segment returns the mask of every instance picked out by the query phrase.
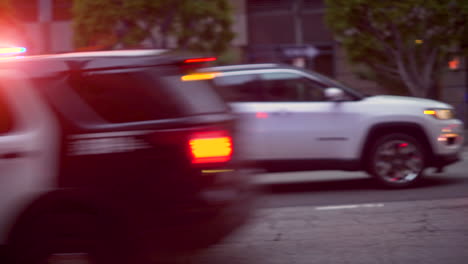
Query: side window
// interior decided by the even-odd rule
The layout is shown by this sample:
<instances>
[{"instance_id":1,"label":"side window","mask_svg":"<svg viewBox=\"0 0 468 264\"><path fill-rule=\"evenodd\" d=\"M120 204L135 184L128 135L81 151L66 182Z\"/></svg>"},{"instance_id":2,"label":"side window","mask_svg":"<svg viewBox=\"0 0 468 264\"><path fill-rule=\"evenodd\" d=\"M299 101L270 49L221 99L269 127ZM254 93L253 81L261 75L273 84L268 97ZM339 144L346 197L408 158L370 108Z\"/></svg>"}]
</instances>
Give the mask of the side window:
<instances>
[{"instance_id":1,"label":"side window","mask_svg":"<svg viewBox=\"0 0 468 264\"><path fill-rule=\"evenodd\" d=\"M261 74L261 79L264 97L266 101L275 102L297 102L320 101L325 101L324 94L324 90L325 86L319 83L307 79L302 76L293 73L283 72L279 72L275 73L269 73Z\"/></svg>"},{"instance_id":2,"label":"side window","mask_svg":"<svg viewBox=\"0 0 468 264\"><path fill-rule=\"evenodd\" d=\"M258 86L257 77L255 74L246 74L244 75L236 75L220 76L214 79L214 83L216 87L216 89L226 102L247 102L260 101L260 91Z\"/></svg>"},{"instance_id":3,"label":"side window","mask_svg":"<svg viewBox=\"0 0 468 264\"><path fill-rule=\"evenodd\" d=\"M14 122L14 118L12 112L12 111L2 90L0 88L0 135L5 134L9 132L13 129Z\"/></svg>"},{"instance_id":4,"label":"side window","mask_svg":"<svg viewBox=\"0 0 468 264\"><path fill-rule=\"evenodd\" d=\"M324 92L327 87L326 85L319 83L309 79L303 78L302 77L300 82L303 88L302 90L303 92L303 97L302 97L304 101L328 101L325 97Z\"/></svg>"},{"instance_id":5,"label":"side window","mask_svg":"<svg viewBox=\"0 0 468 264\"><path fill-rule=\"evenodd\" d=\"M126 72L114 72L98 72L85 74L80 78L76 78L72 83L73 88L88 105L102 118L113 123L119 123L145 121L167 118L173 118L178 116L178 112L174 103L159 85L157 81L148 74L142 71Z\"/></svg>"}]
</instances>

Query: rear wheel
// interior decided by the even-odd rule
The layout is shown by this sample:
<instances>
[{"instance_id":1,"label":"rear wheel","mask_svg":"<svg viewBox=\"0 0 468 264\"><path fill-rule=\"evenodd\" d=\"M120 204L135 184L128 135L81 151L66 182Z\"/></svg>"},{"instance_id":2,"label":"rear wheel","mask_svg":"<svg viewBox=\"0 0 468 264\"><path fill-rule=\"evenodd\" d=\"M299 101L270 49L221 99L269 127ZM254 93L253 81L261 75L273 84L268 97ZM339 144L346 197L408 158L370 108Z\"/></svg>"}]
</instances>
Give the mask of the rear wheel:
<instances>
[{"instance_id":1,"label":"rear wheel","mask_svg":"<svg viewBox=\"0 0 468 264\"><path fill-rule=\"evenodd\" d=\"M383 136L377 139L373 145L369 153L367 168L370 174L381 183L388 187L408 187L413 185L421 179L426 163L427 155L424 147L417 139L409 135L397 133Z\"/></svg>"}]
</instances>

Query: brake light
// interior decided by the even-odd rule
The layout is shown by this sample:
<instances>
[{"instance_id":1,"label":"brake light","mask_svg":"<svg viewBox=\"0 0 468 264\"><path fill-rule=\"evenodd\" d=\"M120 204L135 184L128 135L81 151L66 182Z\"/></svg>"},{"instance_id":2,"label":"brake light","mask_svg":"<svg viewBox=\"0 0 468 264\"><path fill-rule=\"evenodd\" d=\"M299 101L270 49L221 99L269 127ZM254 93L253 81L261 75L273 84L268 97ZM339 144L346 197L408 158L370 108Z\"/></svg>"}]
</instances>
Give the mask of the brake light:
<instances>
[{"instance_id":1,"label":"brake light","mask_svg":"<svg viewBox=\"0 0 468 264\"><path fill-rule=\"evenodd\" d=\"M233 150L232 143L232 139L227 131L211 131L209 132L200 132L193 134L189 141L189 145L192 158L192 163L196 164L205 163L213 163L226 162L230 160L232 155Z\"/></svg>"},{"instance_id":2,"label":"brake light","mask_svg":"<svg viewBox=\"0 0 468 264\"><path fill-rule=\"evenodd\" d=\"M184 63L193 63L208 62L212 62L217 60L217 58L215 57L207 57L205 58L196 58L188 59L184 60Z\"/></svg>"},{"instance_id":3,"label":"brake light","mask_svg":"<svg viewBox=\"0 0 468 264\"><path fill-rule=\"evenodd\" d=\"M187 74L196 72L198 69L211 66L211 63L216 61L218 59L215 57L203 57L199 58L196 58L186 59L181 62L180 66L183 73Z\"/></svg>"},{"instance_id":4,"label":"brake light","mask_svg":"<svg viewBox=\"0 0 468 264\"><path fill-rule=\"evenodd\" d=\"M268 117L268 113L264 112L257 112L256 114L256 118L261 119L269 118Z\"/></svg>"}]
</instances>

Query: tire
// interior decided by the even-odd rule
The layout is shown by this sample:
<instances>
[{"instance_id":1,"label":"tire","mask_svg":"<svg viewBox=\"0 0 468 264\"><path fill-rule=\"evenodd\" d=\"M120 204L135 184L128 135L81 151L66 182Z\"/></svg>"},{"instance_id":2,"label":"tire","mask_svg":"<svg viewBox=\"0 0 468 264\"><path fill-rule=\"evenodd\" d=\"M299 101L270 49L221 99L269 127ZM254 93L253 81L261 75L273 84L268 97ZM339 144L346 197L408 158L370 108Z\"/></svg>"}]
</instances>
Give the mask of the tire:
<instances>
[{"instance_id":1,"label":"tire","mask_svg":"<svg viewBox=\"0 0 468 264\"><path fill-rule=\"evenodd\" d=\"M406 134L396 133L392 133L380 137L374 142L368 154L367 161L367 170L378 182L384 186L392 188L403 188L413 186L421 180L427 161L427 152L422 143L412 136Z\"/></svg>"},{"instance_id":2,"label":"tire","mask_svg":"<svg viewBox=\"0 0 468 264\"><path fill-rule=\"evenodd\" d=\"M122 251L116 250L114 242L109 233L103 232L106 228L100 225L95 215L81 212L44 212L28 219L24 219L17 224L10 238L9 245L10 252L9 257L10 263L21 264L54 264L69 263L92 264L115 263L125 263L123 258L117 255Z\"/></svg>"}]
</instances>

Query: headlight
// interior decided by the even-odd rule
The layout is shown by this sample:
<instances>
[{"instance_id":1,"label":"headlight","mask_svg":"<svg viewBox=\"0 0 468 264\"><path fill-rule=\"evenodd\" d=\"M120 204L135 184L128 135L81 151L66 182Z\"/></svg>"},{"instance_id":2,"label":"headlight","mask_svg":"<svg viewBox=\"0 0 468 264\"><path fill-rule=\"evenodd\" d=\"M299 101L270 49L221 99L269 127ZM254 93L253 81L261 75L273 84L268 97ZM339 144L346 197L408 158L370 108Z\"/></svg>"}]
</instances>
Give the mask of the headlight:
<instances>
[{"instance_id":1,"label":"headlight","mask_svg":"<svg viewBox=\"0 0 468 264\"><path fill-rule=\"evenodd\" d=\"M434 117L438 119L444 120L453 119L454 117L454 113L452 109L426 109L425 111L424 109L424 114L433 116Z\"/></svg>"}]
</instances>

